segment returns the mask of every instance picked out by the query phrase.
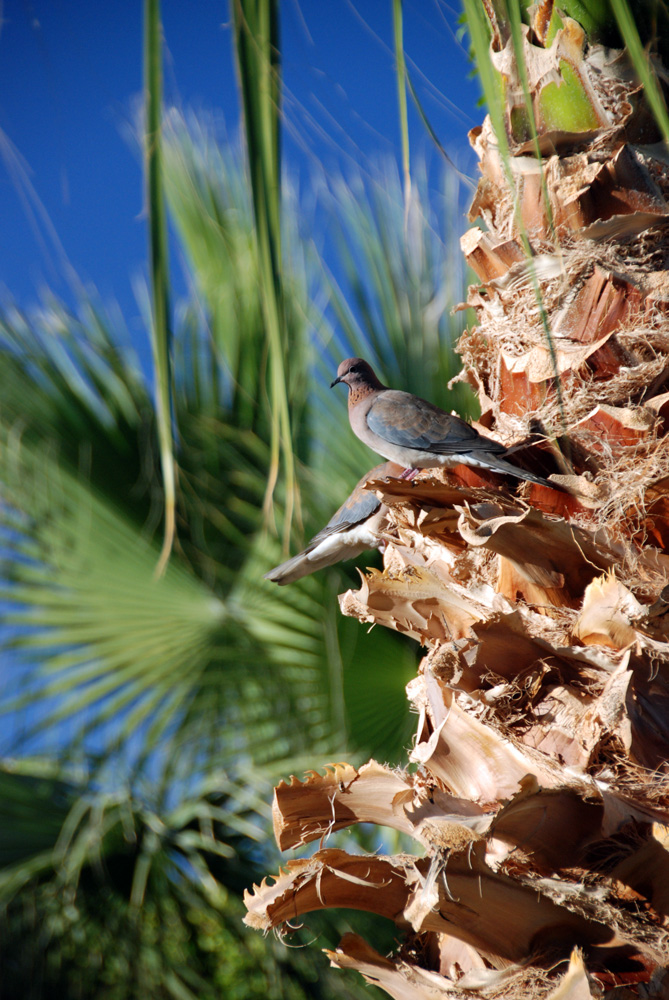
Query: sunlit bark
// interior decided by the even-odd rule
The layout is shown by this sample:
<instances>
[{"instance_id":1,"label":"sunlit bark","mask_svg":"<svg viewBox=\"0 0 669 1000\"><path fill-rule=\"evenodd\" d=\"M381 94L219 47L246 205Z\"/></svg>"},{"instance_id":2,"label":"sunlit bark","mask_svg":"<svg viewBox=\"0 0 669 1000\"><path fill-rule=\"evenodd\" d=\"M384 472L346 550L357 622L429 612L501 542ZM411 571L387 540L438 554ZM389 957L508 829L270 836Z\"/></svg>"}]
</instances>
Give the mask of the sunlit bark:
<instances>
[{"instance_id":1,"label":"sunlit bark","mask_svg":"<svg viewBox=\"0 0 669 1000\"><path fill-rule=\"evenodd\" d=\"M416 841L416 855L361 858L330 849L290 865L272 886L257 886L247 899L252 925L268 929L327 905L369 908L395 920L406 936L397 957L386 959L352 935L329 957L403 1000L470 995L589 997L623 984L633 995L667 996L669 885L669 588L669 321L668 232L669 159L626 54L589 44L581 27L542 2L522 35L528 90L523 90L517 52L503 24L493 29L491 55L505 95L506 157L488 119L469 136L480 160L481 178L469 218L485 222L462 236L463 253L479 279L467 296L479 322L461 338L462 374L479 396L482 427L508 446L522 441L513 461L552 479L556 489L505 482L494 474L462 469L372 484L388 507L384 572L371 572L340 600L343 613L404 632L427 649L408 694L419 716L411 771L346 765L277 788L274 826L282 848L294 847L356 822L374 822L401 830ZM528 127L528 107L535 117L536 134Z\"/></svg>"}]
</instances>

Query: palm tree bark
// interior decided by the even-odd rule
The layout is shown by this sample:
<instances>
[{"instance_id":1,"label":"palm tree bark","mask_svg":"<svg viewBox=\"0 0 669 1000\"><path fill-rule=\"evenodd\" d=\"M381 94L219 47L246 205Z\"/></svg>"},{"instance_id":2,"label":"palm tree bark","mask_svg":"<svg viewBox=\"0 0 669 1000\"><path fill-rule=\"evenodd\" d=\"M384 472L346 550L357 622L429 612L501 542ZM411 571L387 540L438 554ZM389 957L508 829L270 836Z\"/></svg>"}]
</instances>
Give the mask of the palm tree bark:
<instances>
[{"instance_id":1,"label":"palm tree bark","mask_svg":"<svg viewBox=\"0 0 669 1000\"><path fill-rule=\"evenodd\" d=\"M589 41L581 25L542 2L520 30L486 3L491 22L490 54L505 101L497 133L489 118L469 136L480 160L481 178L469 218L486 224L464 233L463 252L480 281L468 291L479 322L461 339L462 375L479 395L482 428L507 445L523 441L513 460L553 479L557 487L504 485L498 476L462 468L374 486L389 509L385 568L339 599L344 613L411 635L428 650L407 692L420 718L409 770L344 765L276 788L275 831L284 850L316 839L354 822L376 822L414 837L418 854L359 858L331 849L289 864L270 887L266 882L247 895L248 923L266 929L327 906L357 906L391 917L406 932L401 949L388 960L351 934L330 957L335 964L357 970L395 997L549 995L563 976L559 996L595 996L624 985L631 995L668 996L669 844L668 722L669 716L669 453L665 434L669 412L669 279L666 273L669 171L660 132L627 55Z\"/></svg>"}]
</instances>

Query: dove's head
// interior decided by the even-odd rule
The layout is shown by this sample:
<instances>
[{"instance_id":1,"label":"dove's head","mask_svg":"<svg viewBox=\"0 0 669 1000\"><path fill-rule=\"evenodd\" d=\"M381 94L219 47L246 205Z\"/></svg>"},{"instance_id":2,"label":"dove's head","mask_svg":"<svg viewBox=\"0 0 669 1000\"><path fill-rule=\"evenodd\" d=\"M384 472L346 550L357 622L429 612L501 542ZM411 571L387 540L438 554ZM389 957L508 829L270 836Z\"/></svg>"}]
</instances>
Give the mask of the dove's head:
<instances>
[{"instance_id":1,"label":"dove's head","mask_svg":"<svg viewBox=\"0 0 669 1000\"><path fill-rule=\"evenodd\" d=\"M341 362L338 368L337 376L331 384L331 388L340 383L346 384L352 392L363 390L376 390L384 388L376 376L370 365L364 360L360 358L350 358Z\"/></svg>"}]
</instances>

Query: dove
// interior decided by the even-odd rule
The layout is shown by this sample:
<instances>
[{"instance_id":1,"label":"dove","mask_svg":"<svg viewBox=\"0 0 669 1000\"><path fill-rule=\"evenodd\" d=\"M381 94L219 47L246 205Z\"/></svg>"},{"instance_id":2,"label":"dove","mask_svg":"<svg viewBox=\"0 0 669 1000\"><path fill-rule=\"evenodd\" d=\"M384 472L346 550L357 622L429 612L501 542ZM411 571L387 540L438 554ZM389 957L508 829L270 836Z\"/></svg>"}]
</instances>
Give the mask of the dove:
<instances>
[{"instance_id":1,"label":"dove","mask_svg":"<svg viewBox=\"0 0 669 1000\"><path fill-rule=\"evenodd\" d=\"M411 393L388 388L381 383L368 363L360 358L349 358L341 363L331 387L343 382L348 388L348 411L351 427L358 438L381 456L406 468L405 478L410 478L419 468L450 467L460 464L489 470L551 488L556 488L542 477L515 466L505 458L507 451L503 445L483 435L462 419Z\"/></svg>"},{"instance_id":2,"label":"dove","mask_svg":"<svg viewBox=\"0 0 669 1000\"><path fill-rule=\"evenodd\" d=\"M323 568L353 557L379 544L378 529L386 509L374 492L364 489L364 484L370 480L399 475L403 469L391 462L385 462L373 468L361 478L348 498L336 512L325 527L312 538L303 551L265 574L265 578L280 585L285 585Z\"/></svg>"}]
</instances>

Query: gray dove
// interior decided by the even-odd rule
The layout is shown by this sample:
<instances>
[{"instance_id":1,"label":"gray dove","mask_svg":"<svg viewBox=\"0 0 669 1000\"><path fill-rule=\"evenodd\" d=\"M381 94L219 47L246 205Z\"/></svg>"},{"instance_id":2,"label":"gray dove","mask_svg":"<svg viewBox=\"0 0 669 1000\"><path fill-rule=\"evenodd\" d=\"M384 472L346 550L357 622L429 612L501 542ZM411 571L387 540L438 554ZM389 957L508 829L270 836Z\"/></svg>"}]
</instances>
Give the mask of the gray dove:
<instances>
[{"instance_id":1,"label":"gray dove","mask_svg":"<svg viewBox=\"0 0 669 1000\"><path fill-rule=\"evenodd\" d=\"M368 363L360 358L349 358L341 363L331 387L343 382L349 388L348 410L351 427L358 438L380 455L405 467L409 479L418 469L460 465L486 469L551 488L557 488L543 478L515 466L504 457L508 451L501 444L481 434L465 421L410 393L388 388L381 383Z\"/></svg>"},{"instance_id":2,"label":"gray dove","mask_svg":"<svg viewBox=\"0 0 669 1000\"><path fill-rule=\"evenodd\" d=\"M385 462L373 468L361 478L348 498L336 512L325 527L312 538L303 551L265 574L265 578L280 585L285 585L323 568L344 560L353 558L364 551L376 547L379 543L378 529L386 509L374 492L363 489L365 483L370 480L399 475L403 470L391 462Z\"/></svg>"}]
</instances>

